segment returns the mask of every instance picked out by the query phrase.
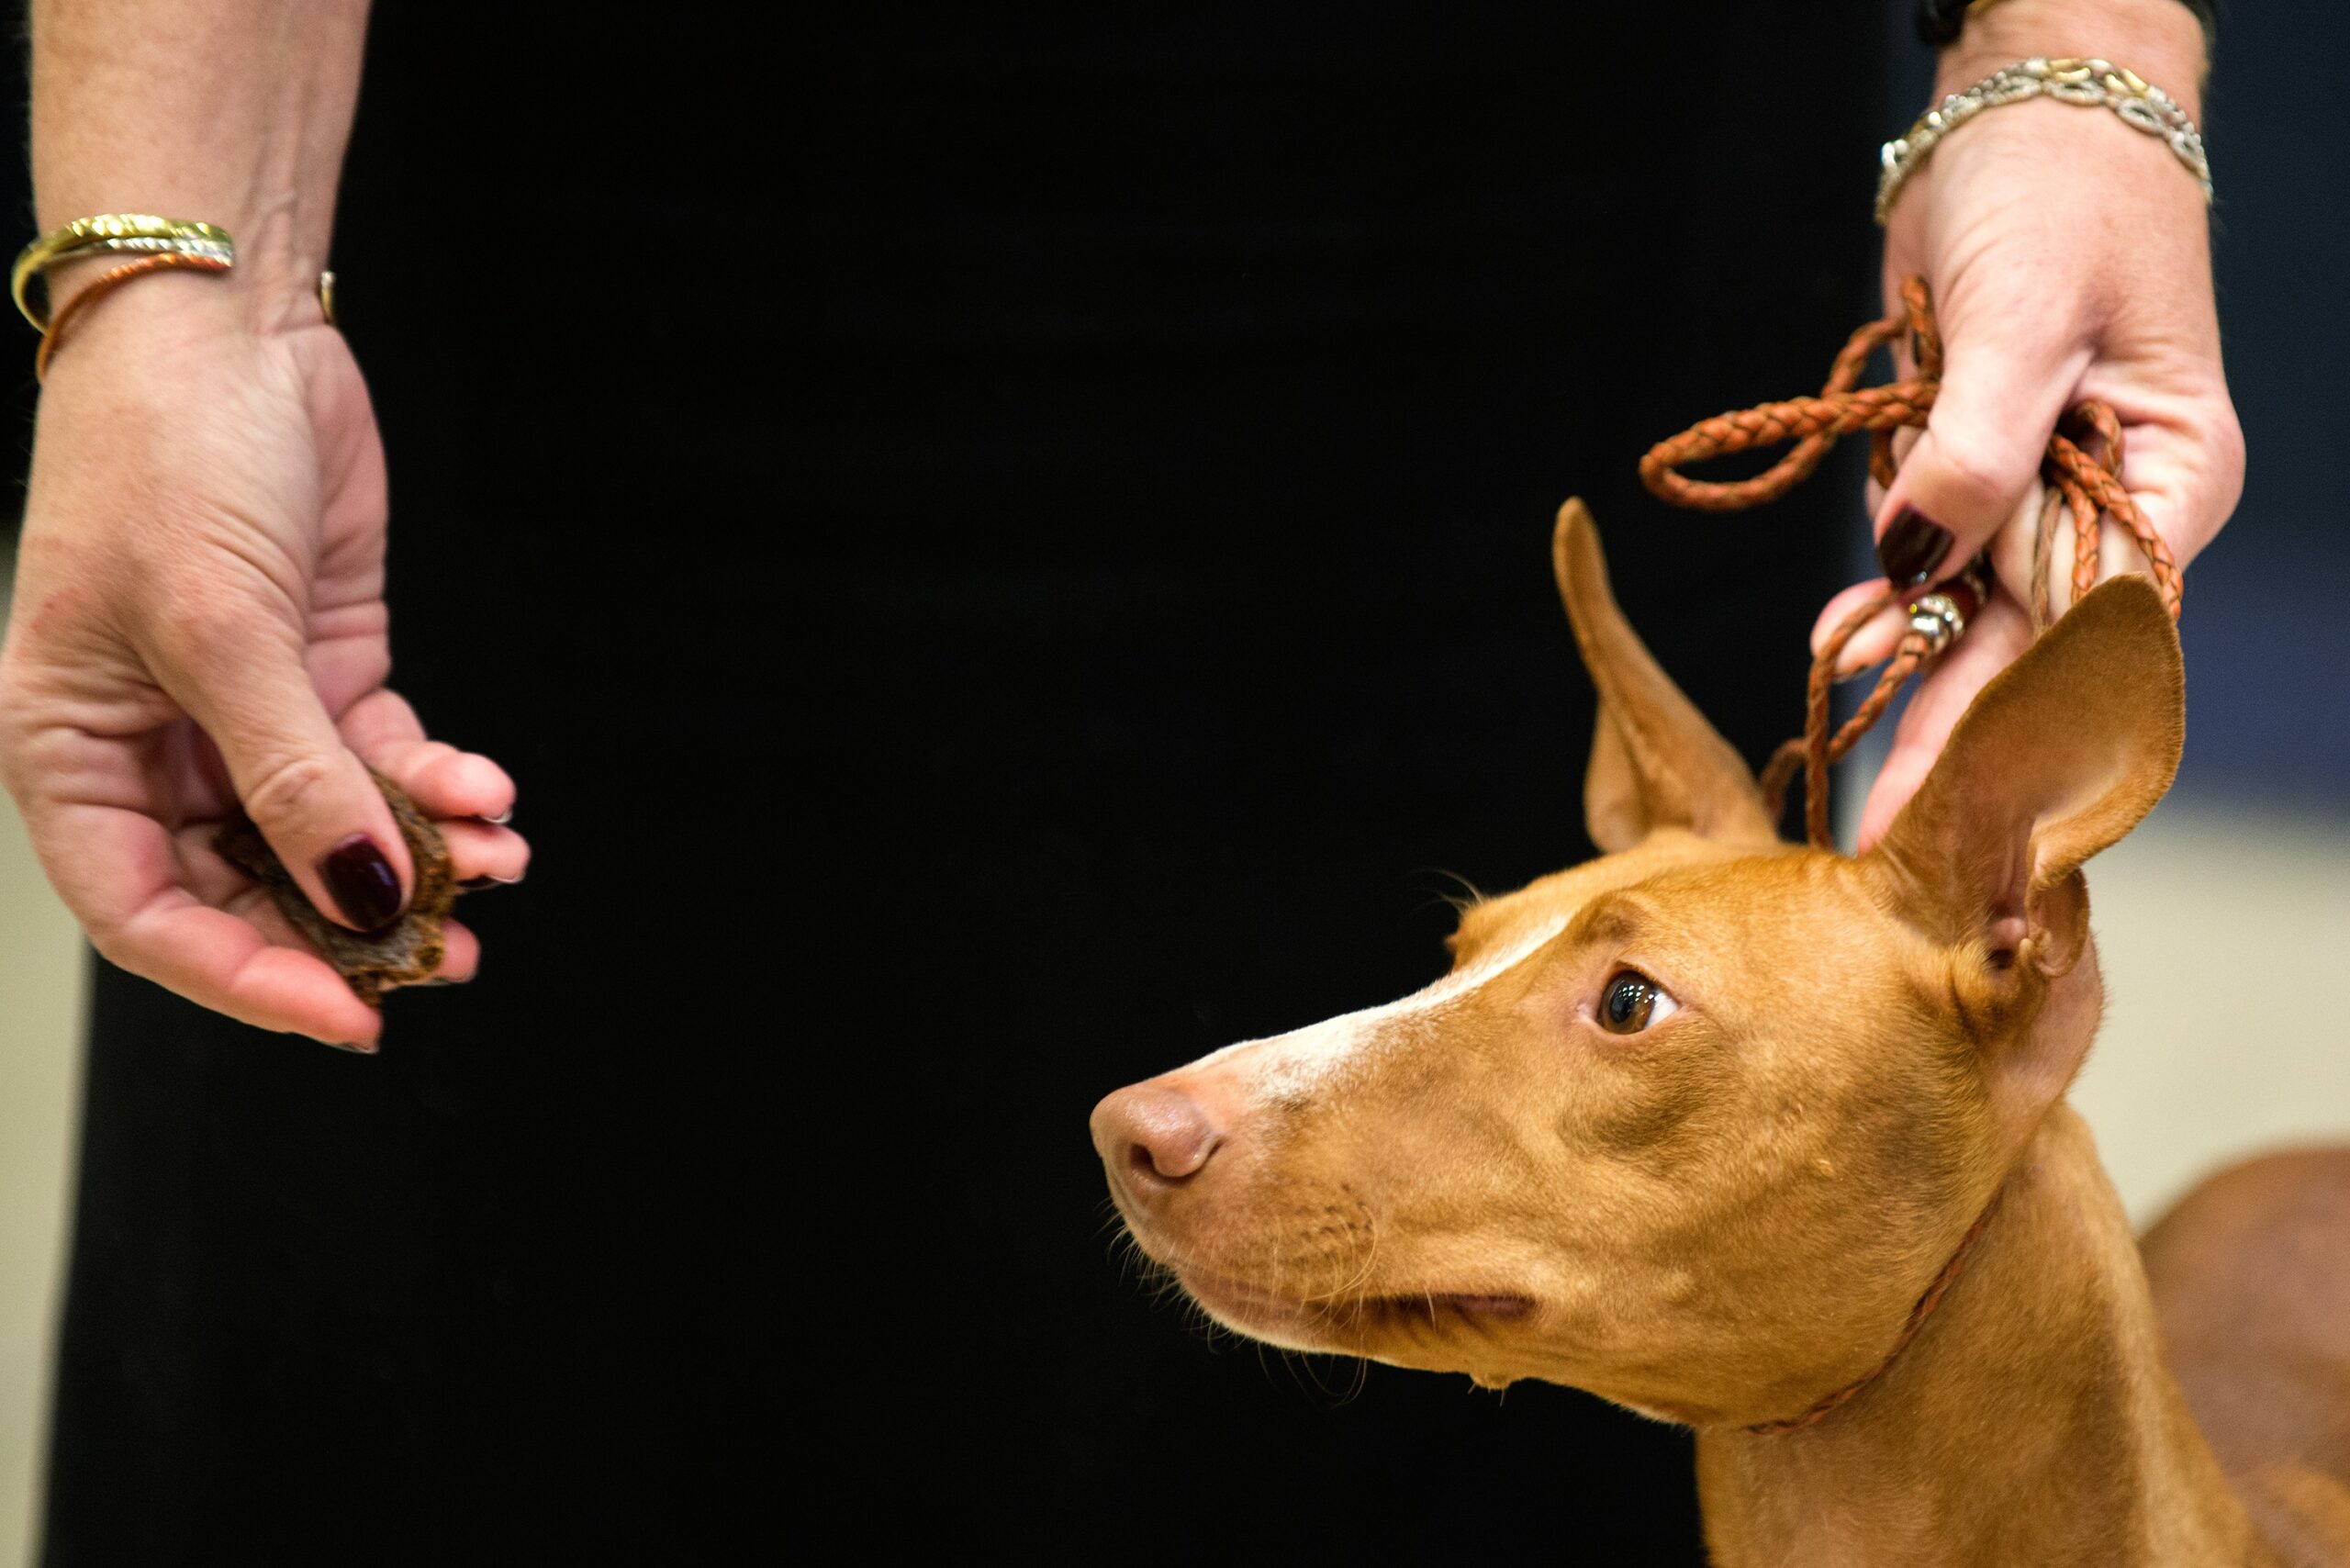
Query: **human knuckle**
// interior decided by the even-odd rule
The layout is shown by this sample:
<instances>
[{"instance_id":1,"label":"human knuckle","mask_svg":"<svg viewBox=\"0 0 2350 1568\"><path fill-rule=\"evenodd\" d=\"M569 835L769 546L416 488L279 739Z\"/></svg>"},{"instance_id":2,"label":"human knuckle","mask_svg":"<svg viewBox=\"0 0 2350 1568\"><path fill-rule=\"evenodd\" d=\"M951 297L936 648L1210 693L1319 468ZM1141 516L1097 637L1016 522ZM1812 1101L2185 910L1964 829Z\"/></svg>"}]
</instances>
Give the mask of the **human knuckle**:
<instances>
[{"instance_id":1,"label":"human knuckle","mask_svg":"<svg viewBox=\"0 0 2350 1568\"><path fill-rule=\"evenodd\" d=\"M124 924L117 920L84 915L80 922L94 951L110 965L134 974L144 975L147 969L144 953L131 938Z\"/></svg>"},{"instance_id":2,"label":"human knuckle","mask_svg":"<svg viewBox=\"0 0 2350 1568\"><path fill-rule=\"evenodd\" d=\"M1936 455L1942 487L1960 504L1973 510L1986 511L2004 506L2018 485L2010 465L1993 440L1963 428L1936 442Z\"/></svg>"},{"instance_id":3,"label":"human knuckle","mask_svg":"<svg viewBox=\"0 0 2350 1568\"><path fill-rule=\"evenodd\" d=\"M293 753L263 760L255 772L243 800L248 812L256 821L264 823L297 820L329 791L335 771L331 759L310 753Z\"/></svg>"},{"instance_id":4,"label":"human knuckle","mask_svg":"<svg viewBox=\"0 0 2350 1568\"><path fill-rule=\"evenodd\" d=\"M378 637L372 644L366 646L354 662L357 680L369 689L380 689L389 678L392 668L392 661L387 642Z\"/></svg>"},{"instance_id":5,"label":"human knuckle","mask_svg":"<svg viewBox=\"0 0 2350 1568\"><path fill-rule=\"evenodd\" d=\"M28 747L4 725L0 725L0 786L22 811L32 793L39 771L29 756Z\"/></svg>"},{"instance_id":6,"label":"human knuckle","mask_svg":"<svg viewBox=\"0 0 2350 1568\"><path fill-rule=\"evenodd\" d=\"M44 723L40 702L20 678L0 666L0 786L21 803L28 801L37 790L40 778L56 766L56 729Z\"/></svg>"},{"instance_id":7,"label":"human knuckle","mask_svg":"<svg viewBox=\"0 0 2350 1568\"><path fill-rule=\"evenodd\" d=\"M2247 462L2246 440L2240 420L2232 405L2223 402L2215 411L2207 427L2213 452L2213 468L2222 483L2222 490L2231 501L2240 493Z\"/></svg>"}]
</instances>

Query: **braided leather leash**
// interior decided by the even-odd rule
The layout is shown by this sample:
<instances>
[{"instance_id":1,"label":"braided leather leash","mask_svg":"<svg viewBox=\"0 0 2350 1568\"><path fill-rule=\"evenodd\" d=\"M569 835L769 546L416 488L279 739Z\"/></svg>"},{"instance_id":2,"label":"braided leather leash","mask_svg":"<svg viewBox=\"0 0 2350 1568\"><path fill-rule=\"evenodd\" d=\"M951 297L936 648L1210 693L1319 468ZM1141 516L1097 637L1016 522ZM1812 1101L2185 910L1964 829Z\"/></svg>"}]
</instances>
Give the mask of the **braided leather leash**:
<instances>
[{"instance_id":1,"label":"braided leather leash","mask_svg":"<svg viewBox=\"0 0 2350 1568\"><path fill-rule=\"evenodd\" d=\"M1655 445L1640 461L1640 477L1652 493L1670 503L1705 511L1734 511L1778 498L1813 472L1838 438L1862 429L1871 433L1871 474L1882 487L1895 479L1892 432L1904 426L1923 427L1939 392L1943 350L1925 280L1913 274L1901 287L1903 310L1857 330L1837 357L1819 394L1716 416ZM1992 591L1988 564L1980 555L1957 577L1908 600L1892 590L1876 597L1837 626L1815 658L1807 683L1804 734L1780 746L1759 780L1774 815L1796 768L1806 774L1806 827L1809 843L1832 848L1828 809L1829 769L1876 721L1908 678L1955 640ZM2058 508L2068 508L2076 533L2071 588L2076 601L2096 583L2102 518L2113 518L2135 538L2174 619L2179 612L2183 582L2175 557L2120 483L2124 446L2119 419L2108 404L2087 399L2069 409L2050 437L2041 473L2046 490L2036 526L2031 613L2036 633L2050 622L2048 580ZM1831 732L1828 721L1836 665L1851 638L1885 610L1903 604L1911 623L1867 698L1846 723ZM1685 465L1789 442L1794 447L1763 473L1742 481L1694 480L1679 471ZM1874 388L1855 386L1871 353L1907 333L1915 373Z\"/></svg>"}]
</instances>

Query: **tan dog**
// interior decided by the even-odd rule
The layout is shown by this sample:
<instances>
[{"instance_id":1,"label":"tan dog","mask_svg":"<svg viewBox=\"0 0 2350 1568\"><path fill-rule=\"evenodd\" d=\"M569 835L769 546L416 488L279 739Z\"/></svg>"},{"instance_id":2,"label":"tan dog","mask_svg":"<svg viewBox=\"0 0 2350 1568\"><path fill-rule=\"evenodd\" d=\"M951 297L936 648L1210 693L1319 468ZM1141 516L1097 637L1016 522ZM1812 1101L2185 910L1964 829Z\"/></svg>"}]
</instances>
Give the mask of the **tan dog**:
<instances>
[{"instance_id":1,"label":"tan dog","mask_svg":"<svg viewBox=\"0 0 2350 1568\"><path fill-rule=\"evenodd\" d=\"M1602 857L1466 911L1445 978L1404 1001L1226 1050L1104 1099L1091 1123L1117 1204L1141 1247L1222 1323L1272 1343L1468 1374L1489 1387L1528 1377L1570 1384L1696 1430L1708 1547L1718 1564L2350 1563L2350 1151L2263 1160L2210 1183L2151 1236L2144 1266L2081 1120L2063 1103L2102 1009L2081 864L2129 831L2169 787L2183 727L2179 649L2156 593L2134 577L2099 587L1977 699L1922 788L1873 852L1855 859L1779 842L1748 770L1657 666L1616 609L1589 518L1571 501L1554 540L1560 585L1602 703L1585 807Z\"/></svg>"}]
</instances>

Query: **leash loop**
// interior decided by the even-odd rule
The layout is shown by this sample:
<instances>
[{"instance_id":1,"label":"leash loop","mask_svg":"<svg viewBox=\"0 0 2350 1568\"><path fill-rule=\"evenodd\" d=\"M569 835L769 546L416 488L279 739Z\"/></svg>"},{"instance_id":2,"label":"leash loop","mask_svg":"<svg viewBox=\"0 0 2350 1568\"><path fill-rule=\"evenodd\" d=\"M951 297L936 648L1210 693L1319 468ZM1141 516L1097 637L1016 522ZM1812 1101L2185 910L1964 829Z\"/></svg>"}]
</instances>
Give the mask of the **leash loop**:
<instances>
[{"instance_id":1,"label":"leash loop","mask_svg":"<svg viewBox=\"0 0 2350 1568\"><path fill-rule=\"evenodd\" d=\"M1871 436L1871 476L1884 487L1894 481L1893 432L1926 425L1942 378L1943 351L1927 283L1914 274L1900 286L1901 310L1855 330L1835 360L1819 394L1717 415L1656 444L1639 461L1640 477L1651 492L1671 504L1715 513L1740 510L1776 499L1811 475L1839 438L1865 429ZM1796 770L1804 772L1806 832L1811 845L1833 848L1828 806L1829 769L1875 722L1908 679L1954 642L1994 590L1987 558L1980 554L1956 576L1908 599L1887 590L1839 624L1814 659L1807 683L1804 733L1775 751L1758 780L1774 815ZM2034 537L2031 613L2036 634L2051 622L2049 586L2054 527L2062 508L2076 528L2071 595L2077 602L2097 582L2103 520L2112 519L2134 539L2174 620L2180 613L2183 582L2175 556L2120 481L2124 450L2121 421L2109 404L2086 399L2067 410L2050 437L2040 474L2046 490ZM1852 718L1831 732L1830 705L1837 663L1852 638L1886 610L1904 608L1910 625ZM1743 480L1700 481L1681 471L1689 465L1791 442L1791 449L1762 473ZM1856 385L1871 353L1906 336L1914 374L1873 388Z\"/></svg>"}]
</instances>

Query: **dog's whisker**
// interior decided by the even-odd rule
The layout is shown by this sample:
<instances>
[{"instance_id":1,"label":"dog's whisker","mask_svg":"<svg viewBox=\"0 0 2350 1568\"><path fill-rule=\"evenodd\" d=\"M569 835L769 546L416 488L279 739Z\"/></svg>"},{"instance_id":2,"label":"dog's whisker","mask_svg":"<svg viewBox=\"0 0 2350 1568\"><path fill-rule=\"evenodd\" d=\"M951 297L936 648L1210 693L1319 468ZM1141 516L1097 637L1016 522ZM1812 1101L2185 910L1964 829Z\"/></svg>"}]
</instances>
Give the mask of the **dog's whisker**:
<instances>
[{"instance_id":1,"label":"dog's whisker","mask_svg":"<svg viewBox=\"0 0 2350 1568\"><path fill-rule=\"evenodd\" d=\"M1436 895L1461 913L1489 900L1470 879L1447 868L1432 866L1416 868L1413 875L1444 878L1459 885L1461 892L1454 893L1438 890Z\"/></svg>"}]
</instances>

